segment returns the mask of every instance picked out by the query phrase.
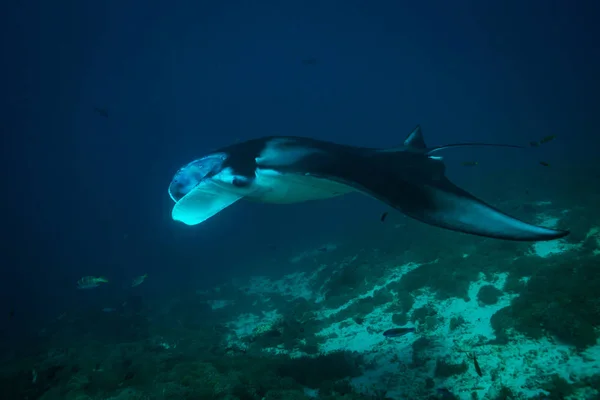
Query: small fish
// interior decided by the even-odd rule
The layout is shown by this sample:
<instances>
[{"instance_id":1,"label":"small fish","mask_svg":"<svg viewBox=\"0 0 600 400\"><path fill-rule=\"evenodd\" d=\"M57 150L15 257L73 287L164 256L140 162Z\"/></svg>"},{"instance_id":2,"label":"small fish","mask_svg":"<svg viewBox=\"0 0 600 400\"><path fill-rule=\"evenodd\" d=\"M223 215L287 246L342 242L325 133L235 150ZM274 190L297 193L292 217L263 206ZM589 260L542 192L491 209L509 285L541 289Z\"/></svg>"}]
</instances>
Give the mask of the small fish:
<instances>
[{"instance_id":1,"label":"small fish","mask_svg":"<svg viewBox=\"0 0 600 400\"><path fill-rule=\"evenodd\" d=\"M106 278L102 277L85 276L80 279L77 283L77 288L80 289L91 289L100 286L100 283L108 283L108 280Z\"/></svg>"},{"instance_id":2,"label":"small fish","mask_svg":"<svg viewBox=\"0 0 600 400\"><path fill-rule=\"evenodd\" d=\"M462 164L460 165L464 166L469 167L477 166L479 163L476 161L468 161L460 163Z\"/></svg>"},{"instance_id":3,"label":"small fish","mask_svg":"<svg viewBox=\"0 0 600 400\"><path fill-rule=\"evenodd\" d=\"M556 136L554 135L549 135L547 136L546 136L539 141L540 144L544 144L549 142L555 139Z\"/></svg>"},{"instance_id":4,"label":"small fish","mask_svg":"<svg viewBox=\"0 0 600 400\"><path fill-rule=\"evenodd\" d=\"M483 376L482 373L481 369L479 365L475 354L474 353L469 356L473 359L474 367L475 369L477 374L481 377Z\"/></svg>"},{"instance_id":5,"label":"small fish","mask_svg":"<svg viewBox=\"0 0 600 400\"><path fill-rule=\"evenodd\" d=\"M529 142L530 146L533 147L537 147L541 144L540 143L536 141L533 141Z\"/></svg>"},{"instance_id":6,"label":"small fish","mask_svg":"<svg viewBox=\"0 0 600 400\"><path fill-rule=\"evenodd\" d=\"M148 275L146 274L133 278L131 287L135 287L138 286L144 282Z\"/></svg>"},{"instance_id":7,"label":"small fish","mask_svg":"<svg viewBox=\"0 0 600 400\"><path fill-rule=\"evenodd\" d=\"M105 118L108 118L108 112L106 108L102 108L96 107L95 106L94 111L97 113L101 116Z\"/></svg>"},{"instance_id":8,"label":"small fish","mask_svg":"<svg viewBox=\"0 0 600 400\"><path fill-rule=\"evenodd\" d=\"M315 65L317 63L317 59L313 57L309 57L311 58L307 58L303 60L302 59L302 64L305 65Z\"/></svg>"},{"instance_id":9,"label":"small fish","mask_svg":"<svg viewBox=\"0 0 600 400\"><path fill-rule=\"evenodd\" d=\"M115 308L105 307L107 308L103 308L102 311L106 313L111 313L117 310Z\"/></svg>"},{"instance_id":10,"label":"small fish","mask_svg":"<svg viewBox=\"0 0 600 400\"><path fill-rule=\"evenodd\" d=\"M383 212L380 218L380 221L383 222L384 222L388 215L388 212Z\"/></svg>"},{"instance_id":11,"label":"small fish","mask_svg":"<svg viewBox=\"0 0 600 400\"><path fill-rule=\"evenodd\" d=\"M415 332L415 328L413 327L404 327L402 328L395 328L387 330L382 334L386 337L398 337L406 335L406 334Z\"/></svg>"},{"instance_id":12,"label":"small fish","mask_svg":"<svg viewBox=\"0 0 600 400\"><path fill-rule=\"evenodd\" d=\"M544 161L540 161L539 164L545 167L551 166L550 165L550 164Z\"/></svg>"},{"instance_id":13,"label":"small fish","mask_svg":"<svg viewBox=\"0 0 600 400\"><path fill-rule=\"evenodd\" d=\"M10 319L14 318L15 314L15 311L11 309L9 312L9 319Z\"/></svg>"}]
</instances>

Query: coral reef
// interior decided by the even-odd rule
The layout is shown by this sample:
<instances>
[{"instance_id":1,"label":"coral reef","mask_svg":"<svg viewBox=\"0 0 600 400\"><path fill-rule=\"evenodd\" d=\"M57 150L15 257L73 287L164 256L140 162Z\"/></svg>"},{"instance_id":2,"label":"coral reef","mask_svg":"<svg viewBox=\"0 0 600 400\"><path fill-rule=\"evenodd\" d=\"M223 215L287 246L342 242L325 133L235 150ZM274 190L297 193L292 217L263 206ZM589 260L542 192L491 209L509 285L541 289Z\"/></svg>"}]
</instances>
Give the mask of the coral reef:
<instances>
[{"instance_id":1,"label":"coral reef","mask_svg":"<svg viewBox=\"0 0 600 400\"><path fill-rule=\"evenodd\" d=\"M561 341L572 345L581 350L596 344L598 336L595 327L600 325L600 303L597 296L597 289L600 284L600 271L597 267L597 260L592 256L582 256L568 259L558 257L543 268L537 269L519 292L519 296L512 301L510 306L500 310L491 318L492 325L498 336L506 336L507 330L514 329L532 338L540 338L549 334Z\"/></svg>"},{"instance_id":2,"label":"coral reef","mask_svg":"<svg viewBox=\"0 0 600 400\"><path fill-rule=\"evenodd\" d=\"M492 305L496 304L502 295L502 291L498 289L492 285L483 285L477 294L478 301L485 305Z\"/></svg>"},{"instance_id":3,"label":"coral reef","mask_svg":"<svg viewBox=\"0 0 600 400\"><path fill-rule=\"evenodd\" d=\"M1 399L82 400L245 400L324 399L328 400L389 399L593 399L600 395L599 355L600 288L600 231L591 221L600 221L592 206L600 200L597 194L582 195L581 206L566 210L569 197L557 189L557 204L534 200L524 203L511 200L503 205L520 216L550 226L569 226L575 234L559 241L532 244L496 241L436 230L407 220L397 224L376 224L387 231L351 238L365 245L324 246L304 251L302 257L292 257L295 270L285 274L235 279L214 288L173 294L169 301L160 302L129 292L119 312L107 313L83 306L48 324L34 340L29 340L27 356L8 358L0 370ZM411 232L399 245L396 235L407 230ZM271 271L279 271L281 258L270 264ZM398 336L382 333L403 326ZM525 185L518 190L534 190Z\"/></svg>"}]
</instances>

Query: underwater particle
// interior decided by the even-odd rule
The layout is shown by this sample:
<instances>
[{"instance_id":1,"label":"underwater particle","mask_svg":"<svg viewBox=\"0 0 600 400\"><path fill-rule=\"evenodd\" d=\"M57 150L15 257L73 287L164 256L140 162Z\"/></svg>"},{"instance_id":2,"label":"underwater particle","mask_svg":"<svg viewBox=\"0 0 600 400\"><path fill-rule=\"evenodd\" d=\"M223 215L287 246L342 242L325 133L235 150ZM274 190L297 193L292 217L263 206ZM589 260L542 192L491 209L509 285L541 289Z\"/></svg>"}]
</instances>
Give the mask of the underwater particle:
<instances>
[{"instance_id":1,"label":"underwater particle","mask_svg":"<svg viewBox=\"0 0 600 400\"><path fill-rule=\"evenodd\" d=\"M149 274L144 274L133 279L131 287L136 287L140 285L144 282L148 275Z\"/></svg>"},{"instance_id":2,"label":"underwater particle","mask_svg":"<svg viewBox=\"0 0 600 400\"><path fill-rule=\"evenodd\" d=\"M550 165L550 164L544 161L540 161L539 164L545 167L549 167Z\"/></svg>"},{"instance_id":3,"label":"underwater particle","mask_svg":"<svg viewBox=\"0 0 600 400\"><path fill-rule=\"evenodd\" d=\"M107 279L103 277L86 276L81 278L81 279L77 281L77 288L80 289L91 289L100 286L100 283L108 283Z\"/></svg>"},{"instance_id":4,"label":"underwater particle","mask_svg":"<svg viewBox=\"0 0 600 400\"><path fill-rule=\"evenodd\" d=\"M480 303L487 305L492 305L497 303L499 299L503 294L503 292L492 285L483 285L477 294L477 298Z\"/></svg>"},{"instance_id":5,"label":"underwater particle","mask_svg":"<svg viewBox=\"0 0 600 400\"><path fill-rule=\"evenodd\" d=\"M105 118L108 118L108 112L106 108L95 107L94 109L94 113L95 112L101 116Z\"/></svg>"},{"instance_id":6,"label":"underwater particle","mask_svg":"<svg viewBox=\"0 0 600 400\"><path fill-rule=\"evenodd\" d=\"M383 212L380 218L380 221L383 222L384 222L388 215L388 214L387 210L386 212Z\"/></svg>"},{"instance_id":7,"label":"underwater particle","mask_svg":"<svg viewBox=\"0 0 600 400\"><path fill-rule=\"evenodd\" d=\"M388 338L393 337L398 337L403 336L409 333L414 333L415 331L415 327L403 327L401 328L395 328L389 329L383 332L383 335Z\"/></svg>"},{"instance_id":8,"label":"underwater particle","mask_svg":"<svg viewBox=\"0 0 600 400\"><path fill-rule=\"evenodd\" d=\"M467 162L462 162L461 165L466 167L470 167L477 166L479 163L476 161L465 161Z\"/></svg>"}]
</instances>

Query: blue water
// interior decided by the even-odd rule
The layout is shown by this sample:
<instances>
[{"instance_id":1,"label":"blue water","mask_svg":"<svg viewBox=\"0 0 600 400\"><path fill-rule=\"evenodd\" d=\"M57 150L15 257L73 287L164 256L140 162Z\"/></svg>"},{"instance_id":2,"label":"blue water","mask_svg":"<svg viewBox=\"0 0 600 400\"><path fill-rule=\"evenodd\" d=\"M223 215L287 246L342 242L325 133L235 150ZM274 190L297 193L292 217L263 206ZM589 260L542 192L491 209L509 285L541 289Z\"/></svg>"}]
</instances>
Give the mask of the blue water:
<instances>
[{"instance_id":1,"label":"blue water","mask_svg":"<svg viewBox=\"0 0 600 400\"><path fill-rule=\"evenodd\" d=\"M309 275L323 268L322 283L352 257L361 256L367 264L451 260L464 252L476 253L488 240L461 235L455 245L443 247L456 235L413 222L370 198L355 195L319 202L280 206L240 203L196 228L172 222L168 184L179 167L217 148L266 135L303 136L363 147L395 147L419 123L429 146L468 141L521 144L527 149L457 149L446 155L447 173L453 181L505 211L532 222L553 217L573 232L569 243L588 243L583 249L559 254L574 261L550 261L554 268L596 263L594 245L584 241L598 221L598 123L600 53L598 48L600 5L593 1L567 2L390 1L220 2L12 2L2 5L2 104L3 229L0 332L3 366L0 387L26 376L10 393L13 398L116 398L123 389L137 391L136 398L250 398L237 392L202 393L192 391L167 397L165 387L156 384L160 371L141 371L135 364L158 363L155 343L184 343L178 346L226 375L230 369L212 362L207 349L188 347L192 331L222 324L221 340L231 336L229 322L252 309L237 309L225 315L198 318L198 290L213 293L211 299L253 303L237 292L257 275L276 280L301 271ZM110 349L120 353L125 342L139 349L131 358L134 365L106 384L98 383L99 357ZM532 249L498 242L495 266ZM581 372L567 382L578 390L599 385L593 373ZM78 291L75 283L84 276L104 276L110 281L92 290ZM56 348L73 350L67 361L47 361ZM422 395L442 397L440 376ZM388 270L373 273L371 290L391 276ZM591 309L596 297L590 294L571 307ZM289 299L256 311L286 313L284 305ZM314 282L311 313L324 308L316 303L321 287ZM461 282L466 285L482 279L472 267ZM577 340L558 339L568 349L584 351ZM595 313L573 319L596 328ZM535 148L528 143L555 134L554 140ZM214 287L229 284L227 295L214 296ZM133 278L149 274L141 286L131 288ZM306 388L314 382L283 374ZM422 398L399 390L393 398ZM544 372L536 383L540 389L551 376ZM547 320L543 337L556 337ZM181 371L160 382L180 382ZM71 379L91 381L69 389ZM417 370L423 383L433 371ZM447 387L458 399L472 396ZM391 212L384 225L378 220L384 211ZM336 251L317 250L333 242ZM462 163L474 161L479 165L467 168ZM302 262L290 261L307 252ZM266 397L268 389L253 398Z\"/></svg>"}]
</instances>

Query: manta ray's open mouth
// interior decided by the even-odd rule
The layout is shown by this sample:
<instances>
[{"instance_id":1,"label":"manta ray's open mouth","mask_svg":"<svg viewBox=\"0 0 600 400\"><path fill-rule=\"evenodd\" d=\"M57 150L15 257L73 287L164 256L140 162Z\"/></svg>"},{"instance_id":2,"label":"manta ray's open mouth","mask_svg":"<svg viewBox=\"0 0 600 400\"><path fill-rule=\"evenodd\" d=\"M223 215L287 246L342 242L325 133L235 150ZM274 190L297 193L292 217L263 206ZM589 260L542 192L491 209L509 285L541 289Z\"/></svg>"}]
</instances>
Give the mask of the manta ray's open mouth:
<instances>
[{"instance_id":1,"label":"manta ray's open mouth","mask_svg":"<svg viewBox=\"0 0 600 400\"><path fill-rule=\"evenodd\" d=\"M189 193L196 188L208 177L222 166L224 160L227 158L225 154L220 153L218 154L213 154L193 161L178 170L171 182L168 191L170 196L174 202L178 202Z\"/></svg>"},{"instance_id":2,"label":"manta ray's open mouth","mask_svg":"<svg viewBox=\"0 0 600 400\"><path fill-rule=\"evenodd\" d=\"M200 183L198 182L193 182L189 180L175 179L170 183L169 189L169 194L172 200L176 203L184 197Z\"/></svg>"},{"instance_id":3,"label":"manta ray's open mouth","mask_svg":"<svg viewBox=\"0 0 600 400\"><path fill-rule=\"evenodd\" d=\"M169 195L175 203L172 212L173 219L188 225L195 225L201 223L230 205L242 198L242 195L226 190L221 183L212 178L220 172L228 155L217 153L193 161L177 171L169 187Z\"/></svg>"},{"instance_id":4,"label":"manta ray's open mouth","mask_svg":"<svg viewBox=\"0 0 600 400\"><path fill-rule=\"evenodd\" d=\"M196 225L206 220L242 198L242 195L225 190L220 184L210 179L205 179L192 188L191 190L177 201L172 211L172 218L187 225Z\"/></svg>"}]
</instances>

